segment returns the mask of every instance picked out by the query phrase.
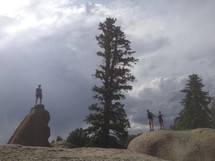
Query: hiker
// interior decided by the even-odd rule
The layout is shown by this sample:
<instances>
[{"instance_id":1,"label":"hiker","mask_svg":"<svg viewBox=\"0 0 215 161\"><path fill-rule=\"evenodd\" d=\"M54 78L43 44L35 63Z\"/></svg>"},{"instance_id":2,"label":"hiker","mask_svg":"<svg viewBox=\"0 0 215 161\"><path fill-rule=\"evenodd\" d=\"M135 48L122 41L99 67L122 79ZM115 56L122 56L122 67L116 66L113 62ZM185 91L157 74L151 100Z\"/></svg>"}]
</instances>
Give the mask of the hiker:
<instances>
[{"instance_id":1,"label":"hiker","mask_svg":"<svg viewBox=\"0 0 215 161\"><path fill-rule=\"evenodd\" d=\"M154 127L153 122L154 114L148 110L147 110L148 124L149 122L150 131L154 131Z\"/></svg>"},{"instance_id":2,"label":"hiker","mask_svg":"<svg viewBox=\"0 0 215 161\"><path fill-rule=\"evenodd\" d=\"M159 121L160 126L160 130L164 129L164 124L163 119L164 115L160 112L162 111L159 111L157 117Z\"/></svg>"},{"instance_id":3,"label":"hiker","mask_svg":"<svg viewBox=\"0 0 215 161\"><path fill-rule=\"evenodd\" d=\"M37 105L38 97L40 100L40 105L42 102L42 92L41 85L38 85L38 88L36 88L35 97L36 95L36 100L35 105Z\"/></svg>"}]
</instances>

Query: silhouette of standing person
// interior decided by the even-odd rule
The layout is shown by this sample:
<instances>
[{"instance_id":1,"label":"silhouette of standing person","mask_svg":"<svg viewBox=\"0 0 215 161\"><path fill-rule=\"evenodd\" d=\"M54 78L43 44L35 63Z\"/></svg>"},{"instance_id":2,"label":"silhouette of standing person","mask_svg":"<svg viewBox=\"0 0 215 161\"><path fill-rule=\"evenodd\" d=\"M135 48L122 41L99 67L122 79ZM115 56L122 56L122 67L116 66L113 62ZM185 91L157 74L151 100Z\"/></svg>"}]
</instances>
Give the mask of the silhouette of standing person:
<instances>
[{"instance_id":1,"label":"silhouette of standing person","mask_svg":"<svg viewBox=\"0 0 215 161\"><path fill-rule=\"evenodd\" d=\"M38 88L36 88L35 97L36 95L36 100L35 105L37 105L38 97L40 100L40 105L42 102L42 92L41 85L38 85Z\"/></svg>"},{"instance_id":2,"label":"silhouette of standing person","mask_svg":"<svg viewBox=\"0 0 215 161\"><path fill-rule=\"evenodd\" d=\"M160 130L164 129L164 124L163 119L164 115L160 112L162 111L159 111L157 116L158 120L159 118Z\"/></svg>"},{"instance_id":3,"label":"silhouette of standing person","mask_svg":"<svg viewBox=\"0 0 215 161\"><path fill-rule=\"evenodd\" d=\"M150 131L154 131L154 127L153 122L154 114L148 110L147 110L148 124L149 122Z\"/></svg>"}]
</instances>

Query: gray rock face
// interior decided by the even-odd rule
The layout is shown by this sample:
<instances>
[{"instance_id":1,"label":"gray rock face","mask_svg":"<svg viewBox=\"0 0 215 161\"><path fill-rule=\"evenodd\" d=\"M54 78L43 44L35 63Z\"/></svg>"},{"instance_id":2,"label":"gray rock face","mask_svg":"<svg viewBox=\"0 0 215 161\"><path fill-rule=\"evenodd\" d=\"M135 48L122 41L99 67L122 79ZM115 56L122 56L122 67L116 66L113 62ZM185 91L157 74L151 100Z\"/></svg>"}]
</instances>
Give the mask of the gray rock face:
<instances>
[{"instance_id":1,"label":"gray rock face","mask_svg":"<svg viewBox=\"0 0 215 161\"><path fill-rule=\"evenodd\" d=\"M30 112L21 123L15 131L11 138L9 139L8 144L18 144L28 146L40 146L49 147L50 145L49 141L48 143L48 139L50 136L50 128L48 127L48 123L50 119L50 116L48 111L46 110L45 109L44 105L40 104L41 105L36 105L36 106L32 108Z\"/></svg>"},{"instance_id":2,"label":"gray rock face","mask_svg":"<svg viewBox=\"0 0 215 161\"><path fill-rule=\"evenodd\" d=\"M168 160L179 161L214 161L215 157L215 129L194 129L196 130L182 131L172 131L168 130L160 131L154 131L145 133L139 136L134 139L129 143L128 150L143 153L141 154L146 154L160 158Z\"/></svg>"}]
</instances>

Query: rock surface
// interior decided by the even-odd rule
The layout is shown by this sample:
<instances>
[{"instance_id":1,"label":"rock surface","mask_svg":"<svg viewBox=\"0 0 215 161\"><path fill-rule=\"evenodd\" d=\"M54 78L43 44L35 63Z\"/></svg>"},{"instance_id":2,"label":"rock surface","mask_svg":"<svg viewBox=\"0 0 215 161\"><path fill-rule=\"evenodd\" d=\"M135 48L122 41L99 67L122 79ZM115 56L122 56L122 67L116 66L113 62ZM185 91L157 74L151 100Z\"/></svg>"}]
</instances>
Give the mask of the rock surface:
<instances>
[{"instance_id":1,"label":"rock surface","mask_svg":"<svg viewBox=\"0 0 215 161\"><path fill-rule=\"evenodd\" d=\"M164 160L134 152L129 152L128 150L116 149L93 148L81 148L69 149L63 148L37 147L25 146L8 144L6 145L0 145L0 160L3 161L164 161Z\"/></svg>"},{"instance_id":2,"label":"rock surface","mask_svg":"<svg viewBox=\"0 0 215 161\"><path fill-rule=\"evenodd\" d=\"M196 130L184 131L169 131L171 130L158 131L148 132L141 135L137 137L131 141L128 147L128 150L143 153L141 154L146 154L160 158L168 160L177 161L214 161L215 159L215 129L194 129Z\"/></svg>"},{"instance_id":3,"label":"rock surface","mask_svg":"<svg viewBox=\"0 0 215 161\"><path fill-rule=\"evenodd\" d=\"M50 119L49 111L45 110L44 105L40 104L41 105L36 105L36 106L32 108L30 112L21 123L15 131L11 138L9 139L8 144L17 144L29 146L46 146L44 147L50 146L50 142L49 144L48 139L50 136L50 128L48 127L48 123Z\"/></svg>"}]
</instances>

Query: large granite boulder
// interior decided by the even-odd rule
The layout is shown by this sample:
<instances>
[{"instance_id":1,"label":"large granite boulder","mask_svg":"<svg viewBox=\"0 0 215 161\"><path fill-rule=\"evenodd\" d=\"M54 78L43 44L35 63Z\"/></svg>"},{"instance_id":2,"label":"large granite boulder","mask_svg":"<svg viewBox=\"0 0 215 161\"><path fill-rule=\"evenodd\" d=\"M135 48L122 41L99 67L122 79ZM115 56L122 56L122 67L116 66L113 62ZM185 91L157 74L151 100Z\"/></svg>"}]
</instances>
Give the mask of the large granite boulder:
<instances>
[{"instance_id":1,"label":"large granite boulder","mask_svg":"<svg viewBox=\"0 0 215 161\"><path fill-rule=\"evenodd\" d=\"M28 146L40 146L49 147L50 145L48 139L50 136L50 128L48 127L48 123L50 119L50 116L48 111L46 110L45 109L44 105L40 104L41 105L36 105L36 106L32 108L30 112L21 123L15 131L11 138L9 139L8 144L18 144Z\"/></svg>"},{"instance_id":2,"label":"large granite boulder","mask_svg":"<svg viewBox=\"0 0 215 161\"><path fill-rule=\"evenodd\" d=\"M168 130L160 131L154 131L145 133L139 136L134 139L129 143L128 150L143 153L141 154L146 154L160 158L168 160L179 161L214 161L215 159L215 129L194 129L196 130L184 131L172 131Z\"/></svg>"}]
</instances>

